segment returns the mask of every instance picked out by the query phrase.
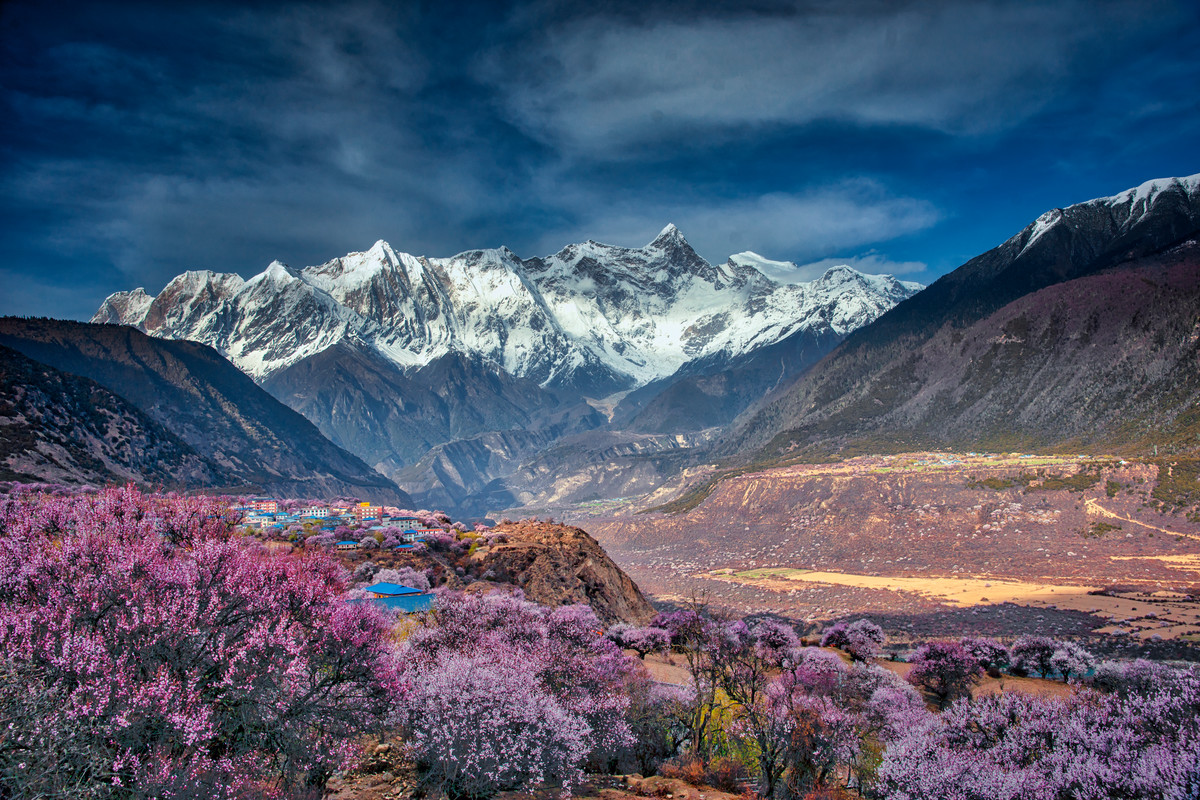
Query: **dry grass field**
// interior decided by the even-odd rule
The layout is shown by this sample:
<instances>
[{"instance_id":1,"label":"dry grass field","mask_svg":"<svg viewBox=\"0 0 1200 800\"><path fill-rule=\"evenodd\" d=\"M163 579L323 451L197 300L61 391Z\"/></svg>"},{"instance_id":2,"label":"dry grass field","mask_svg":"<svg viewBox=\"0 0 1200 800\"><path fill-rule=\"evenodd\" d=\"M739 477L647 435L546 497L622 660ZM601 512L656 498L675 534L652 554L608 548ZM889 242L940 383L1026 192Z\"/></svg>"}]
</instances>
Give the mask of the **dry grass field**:
<instances>
[{"instance_id":1,"label":"dry grass field","mask_svg":"<svg viewBox=\"0 0 1200 800\"><path fill-rule=\"evenodd\" d=\"M697 596L740 613L773 612L814 623L859 614L908 616L916 633L941 616L993 635L1012 635L1033 630L1062 635L1093 634L1138 639L1200 639L1200 508L1163 501L1159 464L1098 457L1003 454L916 453L856 458L833 464L803 464L729 478L693 509L675 514L638 513L645 505L636 500L599 509L555 512L588 529L650 595L670 603ZM1181 474L1163 474L1179 490Z\"/></svg>"}]
</instances>

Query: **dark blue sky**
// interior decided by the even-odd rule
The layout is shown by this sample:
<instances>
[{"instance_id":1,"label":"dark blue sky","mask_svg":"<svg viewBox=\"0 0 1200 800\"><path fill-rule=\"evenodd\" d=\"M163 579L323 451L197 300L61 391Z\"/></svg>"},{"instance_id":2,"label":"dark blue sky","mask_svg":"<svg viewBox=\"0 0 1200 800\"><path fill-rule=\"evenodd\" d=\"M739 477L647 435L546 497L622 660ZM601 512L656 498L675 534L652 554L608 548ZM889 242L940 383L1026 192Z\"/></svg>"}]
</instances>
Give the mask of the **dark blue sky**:
<instances>
[{"instance_id":1,"label":"dark blue sky","mask_svg":"<svg viewBox=\"0 0 1200 800\"><path fill-rule=\"evenodd\" d=\"M504 244L528 258L586 238L639 246L672 221L710 261L744 250L805 264L834 259L927 282L1011 235L1046 209L1107 195L1152 178L1200 173L1200 11L1194 1L1027 3L779 2L373 3L9 2L0 12L0 313L86 318L109 292L141 285L153 293L178 272L195 267L254 274L276 257L295 266L313 265L385 238L399 249L430 256Z\"/></svg>"}]
</instances>

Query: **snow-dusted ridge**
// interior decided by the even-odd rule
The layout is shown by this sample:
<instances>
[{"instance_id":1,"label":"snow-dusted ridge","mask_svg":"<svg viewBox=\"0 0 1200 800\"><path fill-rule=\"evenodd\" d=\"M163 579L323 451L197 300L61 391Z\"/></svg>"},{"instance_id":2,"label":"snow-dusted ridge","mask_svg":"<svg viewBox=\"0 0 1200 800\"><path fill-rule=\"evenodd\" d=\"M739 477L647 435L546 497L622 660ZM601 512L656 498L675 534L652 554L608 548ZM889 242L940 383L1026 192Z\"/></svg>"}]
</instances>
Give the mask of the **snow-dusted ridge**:
<instances>
[{"instance_id":1,"label":"snow-dusted ridge","mask_svg":"<svg viewBox=\"0 0 1200 800\"><path fill-rule=\"evenodd\" d=\"M1063 208L1052 209L1043 213L1034 222L1008 241L1020 248L1022 252L1031 248L1050 232L1064 226L1074 226L1079 215L1091 213L1102 207L1112 219L1114 225L1127 230L1150 214L1155 204L1165 199L1169 202L1171 198L1195 198L1200 195L1200 174L1182 177L1153 179L1111 196L1094 199Z\"/></svg>"},{"instance_id":2,"label":"snow-dusted ridge","mask_svg":"<svg viewBox=\"0 0 1200 800\"><path fill-rule=\"evenodd\" d=\"M523 261L507 248L467 251L448 258L420 257L397 251L381 239L369 249L296 271L276 261L251 279L199 270L181 274L152 299L141 289L110 295L92 321L132 325L158 337L196 340L212 346L259 381L342 341L370 350L407 371L454 352L491 362L510 374L550 386L598 385L615 391L669 376L694 359L738 356L806 329L828 329L840 336L867 323L922 287L887 276L867 276L848 267L834 267L815 280L795 284L773 278L764 266L790 266L742 253L717 266L699 257L674 225L669 225L643 248L625 248L590 241L567 246L553 255Z\"/></svg>"},{"instance_id":3,"label":"snow-dusted ridge","mask_svg":"<svg viewBox=\"0 0 1200 800\"><path fill-rule=\"evenodd\" d=\"M1200 173L1194 175L1177 178L1162 178L1149 180L1138 186L1128 189L1113 196L1109 199L1116 203L1132 202L1136 204L1140 201L1144 203L1141 210L1144 213L1160 193L1172 189L1178 188L1186 194L1193 195L1200 191Z\"/></svg>"}]
</instances>

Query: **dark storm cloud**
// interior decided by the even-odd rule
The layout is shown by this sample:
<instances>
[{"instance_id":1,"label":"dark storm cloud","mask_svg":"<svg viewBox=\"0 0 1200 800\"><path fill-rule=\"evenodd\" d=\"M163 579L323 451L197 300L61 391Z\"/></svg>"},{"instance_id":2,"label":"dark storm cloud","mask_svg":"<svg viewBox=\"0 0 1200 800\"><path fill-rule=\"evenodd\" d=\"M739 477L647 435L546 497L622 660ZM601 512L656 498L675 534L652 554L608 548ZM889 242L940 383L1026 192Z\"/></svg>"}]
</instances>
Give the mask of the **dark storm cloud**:
<instances>
[{"instance_id":1,"label":"dark storm cloud","mask_svg":"<svg viewBox=\"0 0 1200 800\"><path fill-rule=\"evenodd\" d=\"M30 53L31 63L7 86L6 99L20 123L49 132L50 142L34 142L6 175L6 196L26 207L70 208L74 233L109 255L115 268L152 282L174 274L183 258L192 264L247 269L273 250L324 249L339 232L366 238L378 229L382 212L406 210L399 197L411 199L435 180L452 192L472 175L464 168L441 175L423 135L419 95L429 76L421 51L403 46L405 21L372 6L340 7L336 15L304 9L281 14L226 9L227 14L194 13L168 17L133 31L75 30L74 36L109 36L103 42L56 41ZM118 29L136 13L95 21Z\"/></svg>"},{"instance_id":2,"label":"dark storm cloud","mask_svg":"<svg viewBox=\"0 0 1200 800\"><path fill-rule=\"evenodd\" d=\"M305 266L387 239L400 249L437 255L502 243L531 256L586 238L637 246L672 220L710 260L745 249L801 262L836 256L903 272L928 262L941 270L991 244L992 228L945 222L987 218L1000 231L1044 209L1162 174L1195 172L1177 156L1197 130L1197 11L1185 3L657 3L342 3L0 4L0 110L9 121L0 133L0 312L86 316L109 291L143 284L151 291L185 268L256 272L274 257Z\"/></svg>"}]
</instances>

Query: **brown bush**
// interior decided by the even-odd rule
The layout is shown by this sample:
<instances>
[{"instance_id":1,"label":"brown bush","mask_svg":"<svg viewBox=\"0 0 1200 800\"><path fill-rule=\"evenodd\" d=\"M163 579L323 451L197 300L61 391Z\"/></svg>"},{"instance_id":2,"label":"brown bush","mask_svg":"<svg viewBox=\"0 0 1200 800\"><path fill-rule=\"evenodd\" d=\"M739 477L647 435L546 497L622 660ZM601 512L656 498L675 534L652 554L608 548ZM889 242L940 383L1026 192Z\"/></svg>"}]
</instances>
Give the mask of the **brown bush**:
<instances>
[{"instance_id":1,"label":"brown bush","mask_svg":"<svg viewBox=\"0 0 1200 800\"><path fill-rule=\"evenodd\" d=\"M658 771L661 776L668 778L678 779L692 785L702 785L705 781L705 768L702 760L693 756L682 756L677 759L665 762L660 766Z\"/></svg>"},{"instance_id":2,"label":"brown bush","mask_svg":"<svg viewBox=\"0 0 1200 800\"><path fill-rule=\"evenodd\" d=\"M750 777L744 763L733 759L723 757L717 759L710 763L705 771L705 784L715 788L730 793L737 793L741 791L743 781Z\"/></svg>"},{"instance_id":3,"label":"brown bush","mask_svg":"<svg viewBox=\"0 0 1200 800\"><path fill-rule=\"evenodd\" d=\"M660 766L658 772L663 777L681 780L693 786L705 785L729 793L741 793L742 783L750 777L745 765L735 759L720 757L706 764L698 757L687 755L665 762Z\"/></svg>"}]
</instances>

